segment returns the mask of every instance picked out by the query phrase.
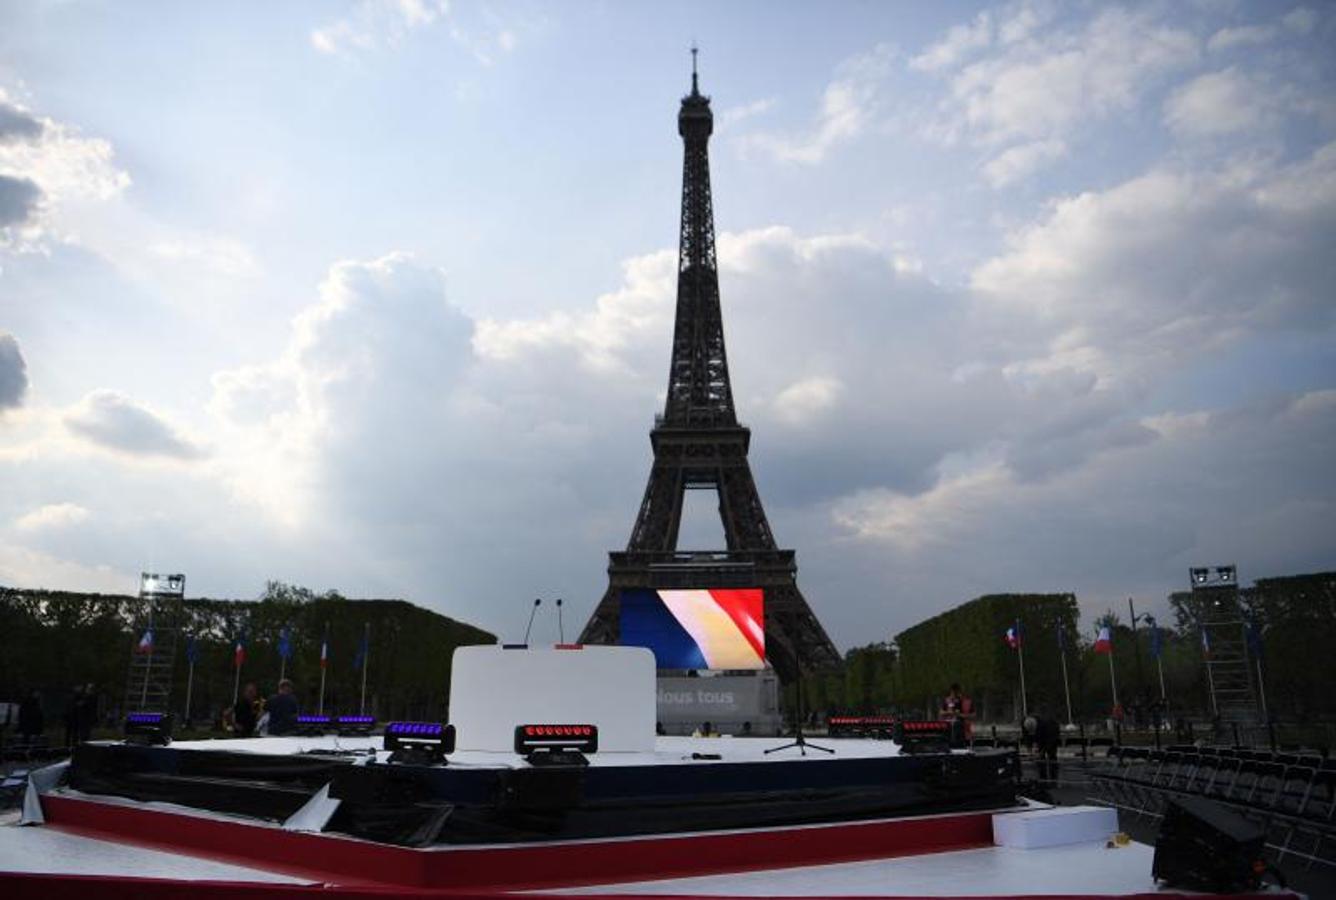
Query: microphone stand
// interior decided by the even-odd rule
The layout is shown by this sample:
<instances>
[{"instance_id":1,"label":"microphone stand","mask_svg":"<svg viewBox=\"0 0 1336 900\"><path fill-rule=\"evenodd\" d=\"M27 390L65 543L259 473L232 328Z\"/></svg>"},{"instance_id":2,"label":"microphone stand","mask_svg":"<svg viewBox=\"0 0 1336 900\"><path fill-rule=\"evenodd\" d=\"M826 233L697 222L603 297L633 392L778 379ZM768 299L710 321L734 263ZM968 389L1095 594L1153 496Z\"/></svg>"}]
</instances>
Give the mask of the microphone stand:
<instances>
[{"instance_id":1,"label":"microphone stand","mask_svg":"<svg viewBox=\"0 0 1336 900\"><path fill-rule=\"evenodd\" d=\"M774 752L795 748L799 748L801 756L805 756L808 748L835 755L835 749L808 742L804 737L803 724L805 718L803 684L803 673L801 662L795 654L798 672L797 695L798 715L795 729L794 740L785 744L764 750L763 754L768 755Z\"/></svg>"},{"instance_id":2,"label":"microphone stand","mask_svg":"<svg viewBox=\"0 0 1336 900\"><path fill-rule=\"evenodd\" d=\"M535 599L527 625L523 643L527 646L537 609L541 604L541 598Z\"/></svg>"}]
</instances>

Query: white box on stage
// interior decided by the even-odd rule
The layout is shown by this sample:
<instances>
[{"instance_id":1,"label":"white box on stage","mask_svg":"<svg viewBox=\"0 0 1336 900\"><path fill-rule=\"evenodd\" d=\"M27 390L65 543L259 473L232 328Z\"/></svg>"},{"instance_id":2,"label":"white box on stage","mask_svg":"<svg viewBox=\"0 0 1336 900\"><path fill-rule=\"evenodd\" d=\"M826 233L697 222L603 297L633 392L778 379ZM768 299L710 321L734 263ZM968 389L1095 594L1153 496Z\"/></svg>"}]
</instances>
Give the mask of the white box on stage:
<instances>
[{"instance_id":1,"label":"white box on stage","mask_svg":"<svg viewBox=\"0 0 1336 900\"><path fill-rule=\"evenodd\" d=\"M999 846L1027 849L1109 840L1118 830L1117 815L1115 809L1090 806L1073 806L1029 810L1023 812L995 814L992 818L994 843Z\"/></svg>"}]
</instances>

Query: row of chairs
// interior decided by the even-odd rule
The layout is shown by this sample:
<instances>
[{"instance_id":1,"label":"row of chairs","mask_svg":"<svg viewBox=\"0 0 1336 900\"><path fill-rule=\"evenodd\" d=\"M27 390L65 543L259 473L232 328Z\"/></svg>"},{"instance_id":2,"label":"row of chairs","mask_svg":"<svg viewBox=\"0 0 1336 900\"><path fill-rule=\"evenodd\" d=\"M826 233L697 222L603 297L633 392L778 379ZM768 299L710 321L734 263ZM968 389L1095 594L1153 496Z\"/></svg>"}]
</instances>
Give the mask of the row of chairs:
<instances>
[{"instance_id":1,"label":"row of chairs","mask_svg":"<svg viewBox=\"0 0 1336 900\"><path fill-rule=\"evenodd\" d=\"M1328 848L1336 849L1336 762L1315 754L1282 753L1244 748L1179 745L1161 749L1115 745L1108 753L1112 765L1108 769L1091 774L1096 793L1114 805L1153 816L1161 815L1170 796L1193 795L1210 798L1232 807L1268 829L1268 842L1280 856L1292 853L1313 861L1336 862L1328 853Z\"/></svg>"}]
</instances>

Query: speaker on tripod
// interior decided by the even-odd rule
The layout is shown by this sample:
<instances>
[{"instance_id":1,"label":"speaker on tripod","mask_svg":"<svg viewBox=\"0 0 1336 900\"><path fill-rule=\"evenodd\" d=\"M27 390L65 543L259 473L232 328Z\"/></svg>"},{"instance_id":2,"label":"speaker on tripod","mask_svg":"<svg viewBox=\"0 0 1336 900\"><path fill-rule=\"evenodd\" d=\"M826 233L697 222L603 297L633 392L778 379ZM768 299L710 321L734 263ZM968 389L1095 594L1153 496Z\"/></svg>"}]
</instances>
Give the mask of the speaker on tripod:
<instances>
[{"instance_id":1,"label":"speaker on tripod","mask_svg":"<svg viewBox=\"0 0 1336 900\"><path fill-rule=\"evenodd\" d=\"M1219 803L1200 797L1169 798L1156 842L1152 875L1172 888L1222 893L1252 891L1260 887L1262 875L1268 868L1262 856L1265 839L1265 831Z\"/></svg>"}]
</instances>

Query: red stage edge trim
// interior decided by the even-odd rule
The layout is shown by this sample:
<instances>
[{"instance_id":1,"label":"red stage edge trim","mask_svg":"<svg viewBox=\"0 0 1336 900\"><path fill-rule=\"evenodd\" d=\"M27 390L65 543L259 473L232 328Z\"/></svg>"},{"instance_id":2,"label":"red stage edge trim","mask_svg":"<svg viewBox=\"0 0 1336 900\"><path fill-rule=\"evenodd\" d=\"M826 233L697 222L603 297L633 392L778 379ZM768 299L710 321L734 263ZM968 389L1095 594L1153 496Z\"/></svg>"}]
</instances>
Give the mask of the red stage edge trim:
<instances>
[{"instance_id":1,"label":"red stage edge trim","mask_svg":"<svg viewBox=\"0 0 1336 900\"><path fill-rule=\"evenodd\" d=\"M198 881L93 875L62 875L31 873L0 873L0 881L6 889L6 897L48 900L87 900L92 896L105 900L165 900L188 896L193 900L305 900L391 900L403 897L436 897L454 900L496 900L514 895L494 890L451 891L405 887L362 887L219 881ZM961 897L946 895L932 897L909 895L858 896L858 900L1088 900L1090 895L1006 895ZM730 900L729 895L658 895L606 894L586 896L600 900ZM1173 900L1260 900L1262 894L1224 895L1176 894ZM1162 892L1101 896L1101 900L1165 900ZM528 894L524 900L574 900L582 894L553 895ZM1299 900L1299 895L1292 892L1265 894L1266 900ZM816 900L812 897L775 897L770 900Z\"/></svg>"},{"instance_id":2,"label":"red stage edge trim","mask_svg":"<svg viewBox=\"0 0 1336 900\"><path fill-rule=\"evenodd\" d=\"M311 879L346 884L377 884L424 888L530 890L749 871L948 851L992 845L991 812L985 812L749 831L479 847L444 847L424 850L383 845L335 835L292 832L278 828L46 794L41 801L50 824L98 837L236 863Z\"/></svg>"}]
</instances>

